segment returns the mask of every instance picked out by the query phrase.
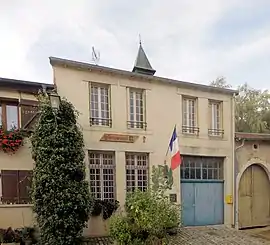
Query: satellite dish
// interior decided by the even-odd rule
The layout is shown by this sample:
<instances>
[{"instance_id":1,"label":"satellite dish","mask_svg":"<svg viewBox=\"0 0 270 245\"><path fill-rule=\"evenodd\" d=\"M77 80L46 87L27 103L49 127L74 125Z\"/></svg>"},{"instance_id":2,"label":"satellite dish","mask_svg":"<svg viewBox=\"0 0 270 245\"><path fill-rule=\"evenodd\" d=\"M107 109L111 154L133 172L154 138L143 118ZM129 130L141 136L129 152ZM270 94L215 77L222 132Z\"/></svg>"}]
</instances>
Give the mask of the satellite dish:
<instances>
[{"instance_id":1,"label":"satellite dish","mask_svg":"<svg viewBox=\"0 0 270 245\"><path fill-rule=\"evenodd\" d=\"M92 46L92 60L97 66L100 60L100 52L95 50L94 46L93 48Z\"/></svg>"}]
</instances>

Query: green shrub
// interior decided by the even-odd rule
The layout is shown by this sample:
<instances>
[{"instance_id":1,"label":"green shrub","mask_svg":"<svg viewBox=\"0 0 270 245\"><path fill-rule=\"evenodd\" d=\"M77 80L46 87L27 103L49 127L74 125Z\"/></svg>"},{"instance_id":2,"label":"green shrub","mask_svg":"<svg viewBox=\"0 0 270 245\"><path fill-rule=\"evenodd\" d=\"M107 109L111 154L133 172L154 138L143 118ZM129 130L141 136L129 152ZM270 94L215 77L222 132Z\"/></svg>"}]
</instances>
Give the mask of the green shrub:
<instances>
[{"instance_id":1,"label":"green shrub","mask_svg":"<svg viewBox=\"0 0 270 245\"><path fill-rule=\"evenodd\" d=\"M166 191L170 189L173 183L173 178L163 173L172 172L162 166L156 167L154 165L152 172L152 184L149 190L143 192L139 190L127 194L125 206L125 212L120 213L116 213L110 218L109 223L110 235L114 241L121 245L124 244L128 245L155 244L162 242L162 244L166 244L168 234L171 233L171 228L177 228L180 224L180 206L170 201Z\"/></svg>"},{"instance_id":2,"label":"green shrub","mask_svg":"<svg viewBox=\"0 0 270 245\"><path fill-rule=\"evenodd\" d=\"M50 105L48 98L45 96L41 96L40 117L34 133L31 138L32 148L32 156L35 162L33 174L32 196L33 202L33 209L36 214L38 226L40 230L40 243L44 245L73 245L80 244L79 239L89 217L89 213L91 208L90 201L89 187L88 183L85 179L84 148L83 136L77 124L77 115L73 105L65 100L61 100L59 110L54 111Z\"/></svg>"},{"instance_id":3,"label":"green shrub","mask_svg":"<svg viewBox=\"0 0 270 245\"><path fill-rule=\"evenodd\" d=\"M145 244L145 242L151 238L151 240L156 239L161 239L167 236L168 229L178 227L179 223L179 207L169 201L167 197L162 198L149 190L144 192L137 190L133 193L128 194L126 202L126 213L114 214L110 220L109 225L111 237L120 244L141 244Z\"/></svg>"},{"instance_id":4,"label":"green shrub","mask_svg":"<svg viewBox=\"0 0 270 245\"><path fill-rule=\"evenodd\" d=\"M129 218L121 213L122 214L115 213L110 219L109 221L110 233L111 238L116 241L120 244L131 244L132 240L132 233L131 229L130 222Z\"/></svg>"},{"instance_id":5,"label":"green shrub","mask_svg":"<svg viewBox=\"0 0 270 245\"><path fill-rule=\"evenodd\" d=\"M163 198L158 197L155 192L151 192L151 190L144 192L137 190L133 193L128 195L126 203L126 210L129 216L141 230L146 231L151 235L160 236L164 237L167 229L177 227L179 224L179 209L174 203L173 205L165 195Z\"/></svg>"}]
</instances>

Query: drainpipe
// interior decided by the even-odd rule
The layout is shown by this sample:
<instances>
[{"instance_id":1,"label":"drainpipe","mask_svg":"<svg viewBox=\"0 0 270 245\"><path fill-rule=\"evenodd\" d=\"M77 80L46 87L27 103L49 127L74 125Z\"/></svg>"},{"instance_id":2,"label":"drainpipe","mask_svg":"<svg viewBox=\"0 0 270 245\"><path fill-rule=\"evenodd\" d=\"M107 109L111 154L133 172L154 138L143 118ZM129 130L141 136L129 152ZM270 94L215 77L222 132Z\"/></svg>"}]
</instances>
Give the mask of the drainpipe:
<instances>
[{"instance_id":1,"label":"drainpipe","mask_svg":"<svg viewBox=\"0 0 270 245\"><path fill-rule=\"evenodd\" d=\"M234 228L236 228L236 220L238 220L238 214L237 209L238 199L237 186L236 184L238 171L239 171L237 158L236 155L237 150L238 150L243 147L245 143L245 139L242 139L242 141L241 145L235 148L234 159ZM237 203L236 201L237 199Z\"/></svg>"}]
</instances>

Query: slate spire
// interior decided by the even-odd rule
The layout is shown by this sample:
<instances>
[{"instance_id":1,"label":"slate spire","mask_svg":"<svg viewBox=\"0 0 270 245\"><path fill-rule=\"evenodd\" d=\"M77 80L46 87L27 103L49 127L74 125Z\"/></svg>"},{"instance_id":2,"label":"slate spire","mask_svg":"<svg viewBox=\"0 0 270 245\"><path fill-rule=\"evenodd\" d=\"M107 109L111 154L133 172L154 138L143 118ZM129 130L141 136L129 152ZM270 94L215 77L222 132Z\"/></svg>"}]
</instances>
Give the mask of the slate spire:
<instances>
[{"instance_id":1,"label":"slate spire","mask_svg":"<svg viewBox=\"0 0 270 245\"><path fill-rule=\"evenodd\" d=\"M134 67L133 68L132 72L134 72L149 75L154 75L156 71L153 69L146 55L142 46L141 42L140 40L139 48L137 56Z\"/></svg>"}]
</instances>

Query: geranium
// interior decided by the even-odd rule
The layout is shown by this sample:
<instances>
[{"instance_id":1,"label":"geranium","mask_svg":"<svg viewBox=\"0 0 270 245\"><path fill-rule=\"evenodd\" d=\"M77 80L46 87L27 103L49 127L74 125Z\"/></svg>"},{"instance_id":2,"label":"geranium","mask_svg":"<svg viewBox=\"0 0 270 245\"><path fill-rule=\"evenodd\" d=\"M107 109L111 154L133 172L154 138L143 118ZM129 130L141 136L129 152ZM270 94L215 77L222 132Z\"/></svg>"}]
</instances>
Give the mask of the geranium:
<instances>
[{"instance_id":1,"label":"geranium","mask_svg":"<svg viewBox=\"0 0 270 245\"><path fill-rule=\"evenodd\" d=\"M5 131L2 129L0 129L0 148L6 153L15 153L23 143L23 137L21 133L18 129L13 129L9 131Z\"/></svg>"}]
</instances>

